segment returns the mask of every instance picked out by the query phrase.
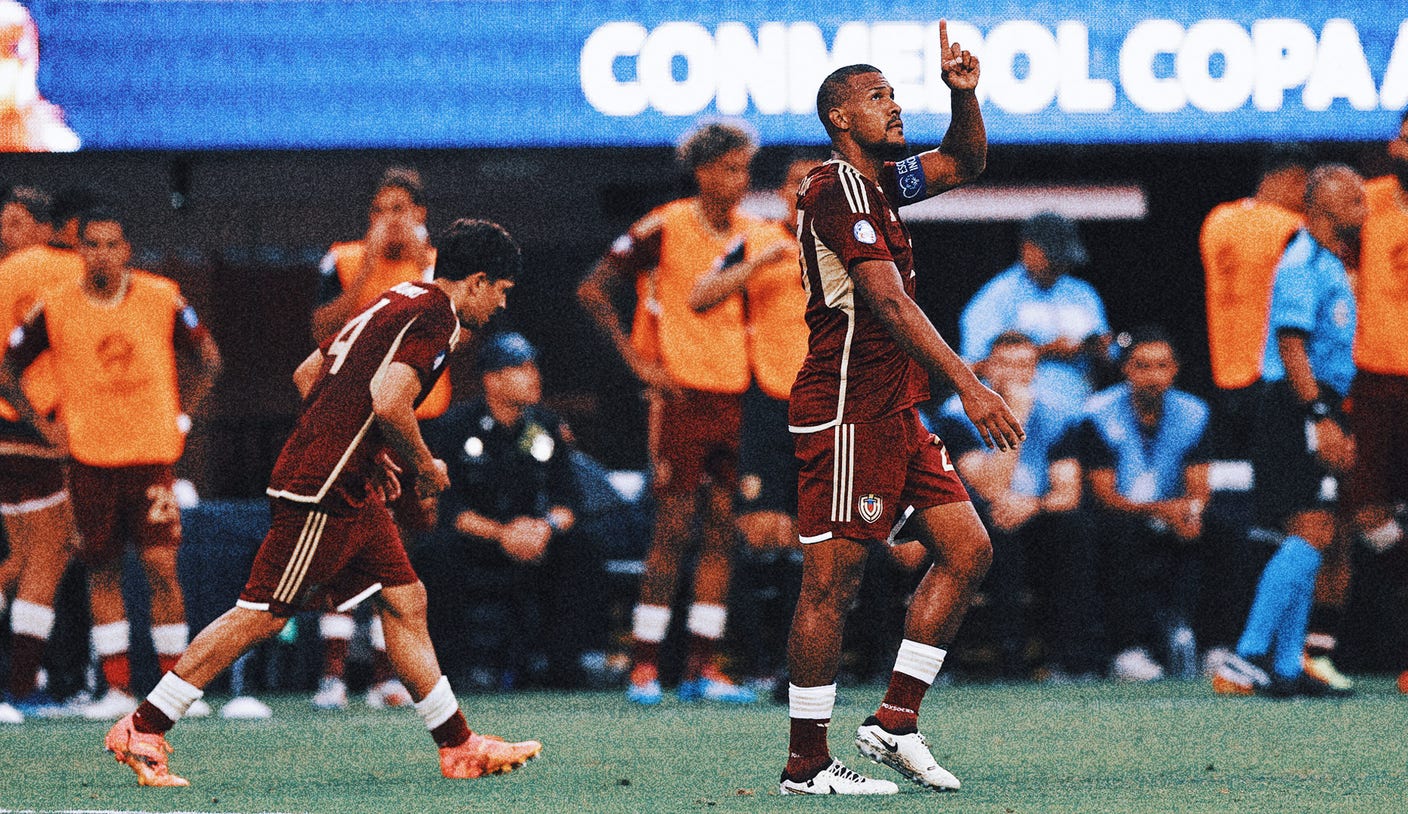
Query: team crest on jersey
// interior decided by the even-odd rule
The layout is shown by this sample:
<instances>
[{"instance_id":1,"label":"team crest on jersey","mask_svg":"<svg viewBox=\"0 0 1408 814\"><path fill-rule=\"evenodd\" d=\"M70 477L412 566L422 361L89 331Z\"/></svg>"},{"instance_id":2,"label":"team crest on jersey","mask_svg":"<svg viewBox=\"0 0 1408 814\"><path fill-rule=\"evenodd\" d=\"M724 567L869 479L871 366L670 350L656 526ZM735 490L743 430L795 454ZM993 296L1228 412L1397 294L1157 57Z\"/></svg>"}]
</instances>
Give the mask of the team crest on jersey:
<instances>
[{"instance_id":1,"label":"team crest on jersey","mask_svg":"<svg viewBox=\"0 0 1408 814\"><path fill-rule=\"evenodd\" d=\"M861 220L856 222L853 228L853 233L856 240L861 243L869 245L877 242L877 235L872 225L866 220Z\"/></svg>"},{"instance_id":2,"label":"team crest on jersey","mask_svg":"<svg viewBox=\"0 0 1408 814\"><path fill-rule=\"evenodd\" d=\"M873 523L879 518L883 510L883 499L879 496L872 493L861 496L858 501L857 505L859 517L867 523Z\"/></svg>"}]
</instances>

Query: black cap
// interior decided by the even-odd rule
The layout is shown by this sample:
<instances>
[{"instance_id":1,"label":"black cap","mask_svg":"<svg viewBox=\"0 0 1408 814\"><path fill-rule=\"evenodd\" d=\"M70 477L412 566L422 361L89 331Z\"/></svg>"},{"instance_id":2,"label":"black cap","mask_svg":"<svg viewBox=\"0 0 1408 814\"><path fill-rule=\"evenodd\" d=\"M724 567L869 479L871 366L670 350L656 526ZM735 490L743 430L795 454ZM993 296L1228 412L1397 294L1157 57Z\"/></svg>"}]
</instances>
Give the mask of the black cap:
<instances>
[{"instance_id":1,"label":"black cap","mask_svg":"<svg viewBox=\"0 0 1408 814\"><path fill-rule=\"evenodd\" d=\"M537 352L533 345L523 336L516 332L504 332L495 334L487 339L479 351L478 361L481 372L487 373L536 361Z\"/></svg>"},{"instance_id":2,"label":"black cap","mask_svg":"<svg viewBox=\"0 0 1408 814\"><path fill-rule=\"evenodd\" d=\"M1020 236L1022 241L1030 243L1041 249L1051 263L1056 266L1069 267L1085 265L1089 260L1086 250L1079 236L1075 222L1064 216L1054 212L1043 212L1029 218L1022 224Z\"/></svg>"}]
</instances>

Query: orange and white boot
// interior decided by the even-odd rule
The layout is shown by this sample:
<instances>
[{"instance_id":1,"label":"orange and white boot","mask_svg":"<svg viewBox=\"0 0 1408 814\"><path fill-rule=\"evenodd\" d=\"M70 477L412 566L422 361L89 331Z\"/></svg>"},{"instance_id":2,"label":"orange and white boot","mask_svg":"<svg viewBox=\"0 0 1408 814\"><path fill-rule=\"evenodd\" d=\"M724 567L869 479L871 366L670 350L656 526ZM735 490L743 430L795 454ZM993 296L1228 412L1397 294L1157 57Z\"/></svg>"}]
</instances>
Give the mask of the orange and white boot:
<instances>
[{"instance_id":1,"label":"orange and white boot","mask_svg":"<svg viewBox=\"0 0 1408 814\"><path fill-rule=\"evenodd\" d=\"M162 735L143 733L136 730L133 721L133 714L129 713L116 722L106 735L104 745L107 751L111 752L117 761L129 767L136 773L140 786L183 787L190 785L186 779L170 773L167 756L174 751Z\"/></svg>"},{"instance_id":2,"label":"orange and white boot","mask_svg":"<svg viewBox=\"0 0 1408 814\"><path fill-rule=\"evenodd\" d=\"M507 773L522 766L541 752L542 746L539 741L506 742L497 737L471 734L468 740L458 746L440 748L441 771L446 778L463 779L477 778L484 775Z\"/></svg>"}]
</instances>

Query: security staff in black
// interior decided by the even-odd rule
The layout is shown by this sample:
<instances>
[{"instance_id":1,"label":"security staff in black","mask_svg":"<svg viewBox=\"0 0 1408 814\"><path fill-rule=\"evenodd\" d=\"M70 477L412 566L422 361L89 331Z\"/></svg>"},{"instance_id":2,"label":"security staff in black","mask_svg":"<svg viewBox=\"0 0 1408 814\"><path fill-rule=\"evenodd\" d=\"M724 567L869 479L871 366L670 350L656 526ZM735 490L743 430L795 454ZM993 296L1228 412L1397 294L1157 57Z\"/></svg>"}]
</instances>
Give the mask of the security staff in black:
<instances>
[{"instance_id":1,"label":"security staff in black","mask_svg":"<svg viewBox=\"0 0 1408 814\"><path fill-rule=\"evenodd\" d=\"M451 486L441 495L436 529L414 555L414 564L428 590L428 623L447 674L461 676L484 689L531 685L570 687L579 683L582 651L600 649L606 634L604 579L599 549L576 530L582 496L570 460L570 435L561 421L541 406L541 381L534 347L518 333L501 333L486 340L479 357L484 393L480 399L453 405L443 416L422 426L431 453L447 462Z\"/></svg>"}]
</instances>

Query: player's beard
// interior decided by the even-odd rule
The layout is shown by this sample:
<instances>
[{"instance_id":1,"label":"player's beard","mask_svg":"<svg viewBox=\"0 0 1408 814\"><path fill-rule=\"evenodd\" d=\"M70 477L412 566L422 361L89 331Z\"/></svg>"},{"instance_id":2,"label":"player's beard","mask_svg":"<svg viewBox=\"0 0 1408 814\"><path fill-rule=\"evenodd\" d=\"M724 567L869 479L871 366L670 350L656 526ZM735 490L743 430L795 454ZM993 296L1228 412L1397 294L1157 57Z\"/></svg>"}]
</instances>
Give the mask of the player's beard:
<instances>
[{"instance_id":1,"label":"player's beard","mask_svg":"<svg viewBox=\"0 0 1408 814\"><path fill-rule=\"evenodd\" d=\"M858 142L867 154L884 161L897 161L905 157L908 151L907 144L902 136L898 142L889 141L887 137L889 131L887 127L886 136L872 142Z\"/></svg>"}]
</instances>

